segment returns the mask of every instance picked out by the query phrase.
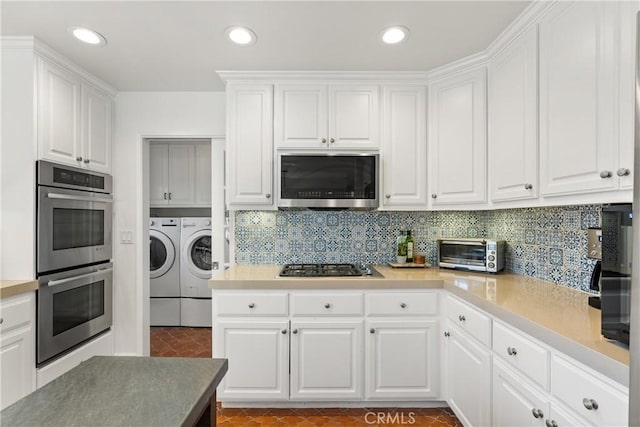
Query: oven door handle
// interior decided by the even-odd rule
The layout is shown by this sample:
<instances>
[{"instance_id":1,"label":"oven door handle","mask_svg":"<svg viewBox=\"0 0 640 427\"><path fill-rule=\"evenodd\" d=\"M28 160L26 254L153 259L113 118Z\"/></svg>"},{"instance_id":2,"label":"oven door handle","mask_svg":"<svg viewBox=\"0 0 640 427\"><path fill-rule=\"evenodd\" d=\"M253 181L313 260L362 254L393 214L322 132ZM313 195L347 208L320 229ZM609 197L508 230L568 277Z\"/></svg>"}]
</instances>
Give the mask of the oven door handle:
<instances>
[{"instance_id":1,"label":"oven door handle","mask_svg":"<svg viewBox=\"0 0 640 427\"><path fill-rule=\"evenodd\" d=\"M485 246L486 242L487 241L468 241L448 240L441 240L440 243L443 244L459 245L476 246Z\"/></svg>"},{"instance_id":2,"label":"oven door handle","mask_svg":"<svg viewBox=\"0 0 640 427\"><path fill-rule=\"evenodd\" d=\"M51 287L67 283L78 280L95 276L110 272L114 269L112 268L106 268L93 272L72 277L58 280L54 280L48 281L47 286Z\"/></svg>"},{"instance_id":3,"label":"oven door handle","mask_svg":"<svg viewBox=\"0 0 640 427\"><path fill-rule=\"evenodd\" d=\"M52 199L72 200L81 201L96 202L111 203L113 202L113 198L109 196L105 197L79 196L56 193L48 193L45 197Z\"/></svg>"}]
</instances>

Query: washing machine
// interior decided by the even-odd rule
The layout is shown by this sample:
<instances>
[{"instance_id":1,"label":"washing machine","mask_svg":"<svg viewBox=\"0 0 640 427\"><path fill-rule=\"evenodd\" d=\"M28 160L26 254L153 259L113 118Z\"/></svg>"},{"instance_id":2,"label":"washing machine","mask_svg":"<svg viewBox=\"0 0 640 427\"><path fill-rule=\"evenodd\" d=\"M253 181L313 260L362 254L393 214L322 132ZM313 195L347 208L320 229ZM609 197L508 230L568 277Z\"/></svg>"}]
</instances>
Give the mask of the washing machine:
<instances>
[{"instance_id":1,"label":"washing machine","mask_svg":"<svg viewBox=\"0 0 640 427\"><path fill-rule=\"evenodd\" d=\"M181 252L180 275L181 299L181 326L210 327L212 323L211 290L208 285L208 281L211 277L212 264L211 243L211 218L182 218L181 227Z\"/></svg>"},{"instance_id":2,"label":"washing machine","mask_svg":"<svg viewBox=\"0 0 640 427\"><path fill-rule=\"evenodd\" d=\"M151 218L149 233L150 255L150 326L180 326L180 299L181 295L180 280L180 245L181 223L180 218Z\"/></svg>"}]
</instances>

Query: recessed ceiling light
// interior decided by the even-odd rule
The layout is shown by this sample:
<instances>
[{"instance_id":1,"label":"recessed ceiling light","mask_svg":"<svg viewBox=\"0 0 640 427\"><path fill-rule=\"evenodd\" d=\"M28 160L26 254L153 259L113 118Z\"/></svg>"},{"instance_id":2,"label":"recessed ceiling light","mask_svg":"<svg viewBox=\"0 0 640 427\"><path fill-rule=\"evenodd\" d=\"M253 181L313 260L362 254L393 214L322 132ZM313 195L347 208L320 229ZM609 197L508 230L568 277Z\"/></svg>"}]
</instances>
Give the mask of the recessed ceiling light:
<instances>
[{"instance_id":1,"label":"recessed ceiling light","mask_svg":"<svg viewBox=\"0 0 640 427\"><path fill-rule=\"evenodd\" d=\"M382 35L382 39L384 43L389 44L396 44L401 42L407 38L409 34L409 30L405 27L399 26L392 26L383 30Z\"/></svg>"},{"instance_id":2,"label":"recessed ceiling light","mask_svg":"<svg viewBox=\"0 0 640 427\"><path fill-rule=\"evenodd\" d=\"M239 45L247 46L255 43L257 39L256 34L250 29L245 27L235 26L227 29L226 32L227 37L233 42Z\"/></svg>"},{"instance_id":3,"label":"recessed ceiling light","mask_svg":"<svg viewBox=\"0 0 640 427\"><path fill-rule=\"evenodd\" d=\"M74 37L83 42L89 44L96 46L102 46L106 44L106 40L105 37L93 30L83 27L73 26L75 27L69 27L68 30Z\"/></svg>"}]
</instances>

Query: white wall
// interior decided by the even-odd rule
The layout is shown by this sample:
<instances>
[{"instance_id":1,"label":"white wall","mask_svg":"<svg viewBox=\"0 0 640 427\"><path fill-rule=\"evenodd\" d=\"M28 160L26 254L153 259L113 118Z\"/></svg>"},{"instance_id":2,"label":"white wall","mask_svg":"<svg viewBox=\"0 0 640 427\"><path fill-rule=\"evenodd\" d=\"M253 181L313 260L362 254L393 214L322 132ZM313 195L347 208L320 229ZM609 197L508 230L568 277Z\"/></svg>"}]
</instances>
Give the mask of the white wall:
<instances>
[{"instance_id":1,"label":"white wall","mask_svg":"<svg viewBox=\"0 0 640 427\"><path fill-rule=\"evenodd\" d=\"M153 137L214 136L223 136L225 132L225 94L221 92L121 92L116 96L113 142L114 245L113 249L114 269L114 314L115 354L149 355L149 329L142 326L148 323L148 256L144 256L148 248L148 224L143 220L148 214L148 188L143 188L144 180L143 175L148 169L148 149L143 142L145 138ZM133 230L134 244L120 244L120 232Z\"/></svg>"},{"instance_id":2,"label":"white wall","mask_svg":"<svg viewBox=\"0 0 640 427\"><path fill-rule=\"evenodd\" d=\"M21 50L2 50L1 78L0 149L0 279L35 279L35 162L36 158L34 90L34 66L35 58L33 51Z\"/></svg>"}]
</instances>

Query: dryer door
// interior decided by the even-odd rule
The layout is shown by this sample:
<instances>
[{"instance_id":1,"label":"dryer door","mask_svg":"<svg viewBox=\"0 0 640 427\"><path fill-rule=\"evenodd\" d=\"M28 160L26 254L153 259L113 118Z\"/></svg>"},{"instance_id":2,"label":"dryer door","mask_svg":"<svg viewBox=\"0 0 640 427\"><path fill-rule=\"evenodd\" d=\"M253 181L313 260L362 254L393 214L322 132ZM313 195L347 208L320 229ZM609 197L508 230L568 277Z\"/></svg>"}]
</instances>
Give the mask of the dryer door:
<instances>
[{"instance_id":1,"label":"dryer door","mask_svg":"<svg viewBox=\"0 0 640 427\"><path fill-rule=\"evenodd\" d=\"M167 235L157 230L150 230L150 278L153 279L158 278L166 274L173 265L175 261L176 254L175 247Z\"/></svg>"},{"instance_id":2,"label":"dryer door","mask_svg":"<svg viewBox=\"0 0 640 427\"><path fill-rule=\"evenodd\" d=\"M212 262L211 245L211 230L209 229L198 231L189 237L183 247L184 253L183 258L189 271L195 276L203 279L207 279L211 277Z\"/></svg>"}]
</instances>

